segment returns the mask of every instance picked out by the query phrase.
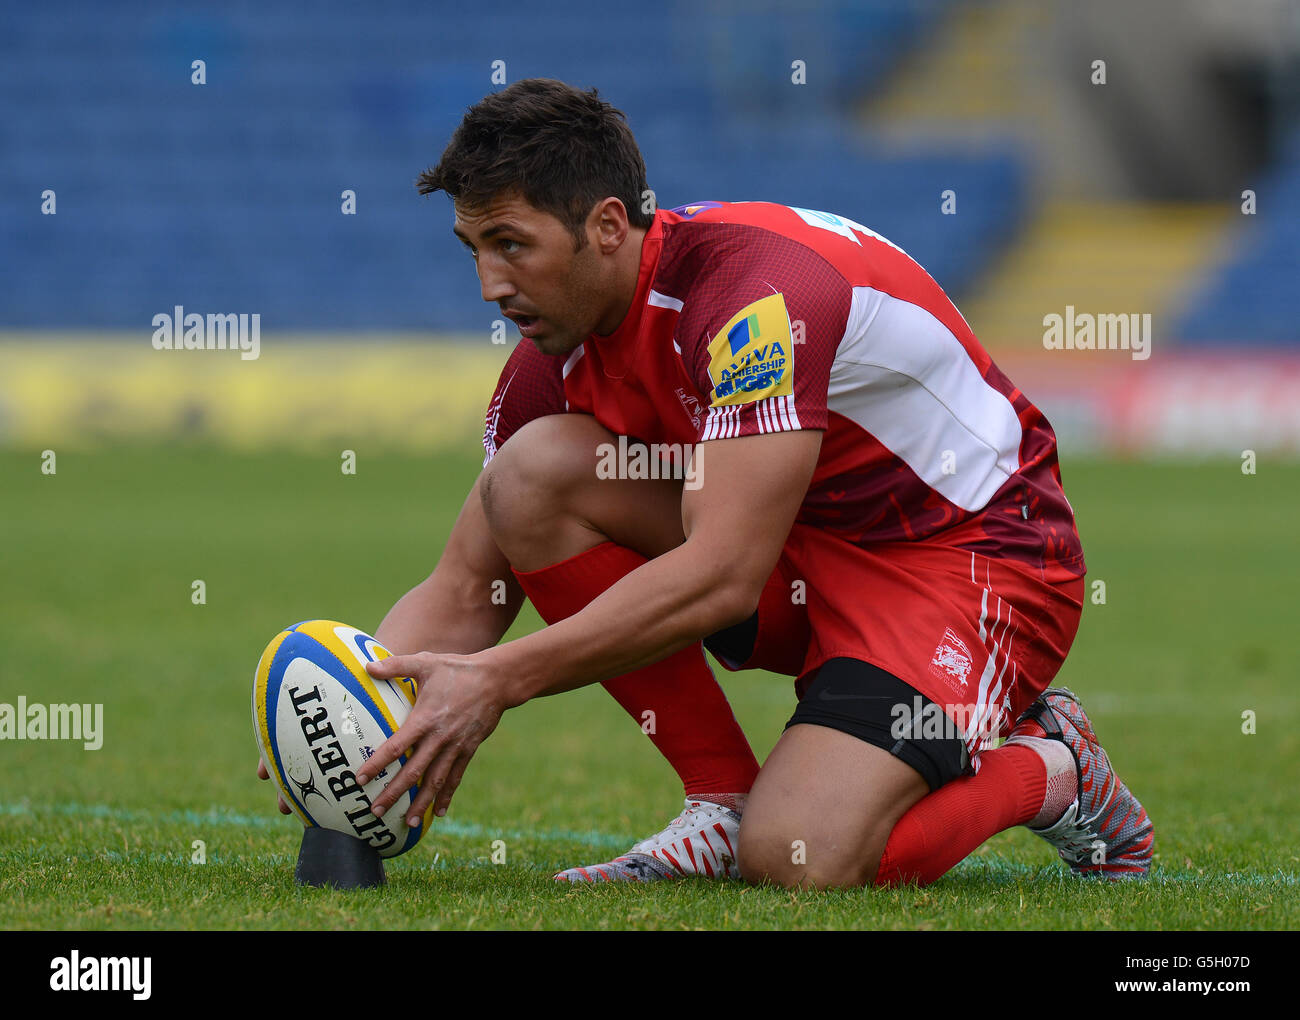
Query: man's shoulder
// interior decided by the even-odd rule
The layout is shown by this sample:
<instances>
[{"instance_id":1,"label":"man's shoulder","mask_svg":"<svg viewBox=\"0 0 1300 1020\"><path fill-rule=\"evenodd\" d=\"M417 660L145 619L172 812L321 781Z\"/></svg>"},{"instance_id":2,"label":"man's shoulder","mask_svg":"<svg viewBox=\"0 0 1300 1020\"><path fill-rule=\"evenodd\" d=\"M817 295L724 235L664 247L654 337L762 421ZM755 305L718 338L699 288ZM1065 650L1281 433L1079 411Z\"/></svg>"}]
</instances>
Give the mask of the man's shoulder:
<instances>
[{"instance_id":1,"label":"man's shoulder","mask_svg":"<svg viewBox=\"0 0 1300 1020\"><path fill-rule=\"evenodd\" d=\"M795 209L769 202L713 202L677 207L665 221L664 244L652 289L698 312L747 290L794 292L837 290L850 286L841 269L815 242L819 240L795 226L803 221Z\"/></svg>"},{"instance_id":2,"label":"man's shoulder","mask_svg":"<svg viewBox=\"0 0 1300 1020\"><path fill-rule=\"evenodd\" d=\"M518 376L524 385L552 388L563 381L565 358L543 354L530 339L521 338L508 358L499 377L498 388L510 385Z\"/></svg>"},{"instance_id":3,"label":"man's shoulder","mask_svg":"<svg viewBox=\"0 0 1300 1020\"><path fill-rule=\"evenodd\" d=\"M500 374L487 410L487 424L489 432L497 428L512 429L533 417L564 410L564 377L565 359L546 355L538 351L531 340L521 339L507 360Z\"/></svg>"},{"instance_id":4,"label":"man's shoulder","mask_svg":"<svg viewBox=\"0 0 1300 1020\"><path fill-rule=\"evenodd\" d=\"M796 246L817 252L816 237L799 228L802 221L796 209L775 203L755 201L738 202L713 202L682 206L667 212L663 225L664 255L670 263L706 256L714 260L742 260L762 257L771 250Z\"/></svg>"}]
</instances>

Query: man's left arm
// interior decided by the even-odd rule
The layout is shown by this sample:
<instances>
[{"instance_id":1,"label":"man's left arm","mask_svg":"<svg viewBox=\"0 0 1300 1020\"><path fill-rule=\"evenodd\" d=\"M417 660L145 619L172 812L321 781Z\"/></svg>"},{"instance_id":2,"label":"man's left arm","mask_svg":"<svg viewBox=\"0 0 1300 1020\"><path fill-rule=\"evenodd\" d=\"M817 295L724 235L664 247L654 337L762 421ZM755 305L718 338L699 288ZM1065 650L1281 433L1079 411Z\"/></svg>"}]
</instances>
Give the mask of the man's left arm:
<instances>
[{"instance_id":1,"label":"man's left arm","mask_svg":"<svg viewBox=\"0 0 1300 1020\"><path fill-rule=\"evenodd\" d=\"M358 774L362 784L409 747L413 752L405 765L374 804L384 810L417 781L421 788L408 814L418 819L431 802L443 814L473 754L495 727L503 711L540 696L563 692L623 674L658 660L752 614L803 501L817 463L822 434L818 429L716 439L696 446L698 488L684 490L682 507L685 542L627 575L575 615L528 636L467 656L423 654L387 658L367 667L375 677L415 676L420 687L417 703L399 732L381 746Z\"/></svg>"},{"instance_id":2,"label":"man's left arm","mask_svg":"<svg viewBox=\"0 0 1300 1020\"><path fill-rule=\"evenodd\" d=\"M583 612L528 637L484 652L508 677L509 706L617 676L662 659L712 633L750 617L776 563L811 480L821 443L821 431L797 431L708 442L699 445L701 487L683 492L684 543L635 570L592 602Z\"/></svg>"}]
</instances>

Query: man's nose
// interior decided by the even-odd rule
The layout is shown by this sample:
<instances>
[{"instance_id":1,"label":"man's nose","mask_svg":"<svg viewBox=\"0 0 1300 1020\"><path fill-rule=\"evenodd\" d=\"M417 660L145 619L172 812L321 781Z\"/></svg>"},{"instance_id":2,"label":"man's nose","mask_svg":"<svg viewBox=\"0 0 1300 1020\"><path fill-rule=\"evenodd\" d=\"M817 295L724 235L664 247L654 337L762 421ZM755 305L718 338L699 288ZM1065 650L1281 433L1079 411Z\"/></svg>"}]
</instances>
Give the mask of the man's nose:
<instances>
[{"instance_id":1,"label":"man's nose","mask_svg":"<svg viewBox=\"0 0 1300 1020\"><path fill-rule=\"evenodd\" d=\"M478 266L482 297L485 302L499 302L514 295L516 291L507 274L499 267L493 265L492 261L480 258Z\"/></svg>"}]
</instances>

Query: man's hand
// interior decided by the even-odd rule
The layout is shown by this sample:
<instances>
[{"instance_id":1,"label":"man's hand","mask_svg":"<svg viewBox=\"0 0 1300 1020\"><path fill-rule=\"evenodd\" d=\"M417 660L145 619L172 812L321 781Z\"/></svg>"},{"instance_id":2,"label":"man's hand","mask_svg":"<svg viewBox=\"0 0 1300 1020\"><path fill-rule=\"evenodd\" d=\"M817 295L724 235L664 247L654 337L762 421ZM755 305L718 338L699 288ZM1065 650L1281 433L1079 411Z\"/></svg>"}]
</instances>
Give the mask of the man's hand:
<instances>
[{"instance_id":1,"label":"man's hand","mask_svg":"<svg viewBox=\"0 0 1300 1020\"><path fill-rule=\"evenodd\" d=\"M818 460L822 432L813 430L731 438L702 444L707 454L706 485L683 494L683 520L686 542L632 571L575 615L528 636L469 655L421 653L395 656L366 665L374 678L414 677L419 693L407 722L356 773L362 786L409 749L408 761L372 806L380 815L418 782L420 789L408 812L407 825L416 826L431 803L439 816L444 814L474 752L495 728L505 708L636 670L751 614L788 536Z\"/></svg>"},{"instance_id":2,"label":"man's hand","mask_svg":"<svg viewBox=\"0 0 1300 1020\"><path fill-rule=\"evenodd\" d=\"M420 788L408 812L407 825L416 828L431 802L438 816L444 815L475 751L496 727L507 704L500 679L475 656L422 653L394 656L366 664L369 674L377 680L411 676L417 683L417 699L410 715L394 736L382 744L355 775L363 787L381 770L409 750L408 760L371 807L380 816L409 789L419 783Z\"/></svg>"}]
</instances>

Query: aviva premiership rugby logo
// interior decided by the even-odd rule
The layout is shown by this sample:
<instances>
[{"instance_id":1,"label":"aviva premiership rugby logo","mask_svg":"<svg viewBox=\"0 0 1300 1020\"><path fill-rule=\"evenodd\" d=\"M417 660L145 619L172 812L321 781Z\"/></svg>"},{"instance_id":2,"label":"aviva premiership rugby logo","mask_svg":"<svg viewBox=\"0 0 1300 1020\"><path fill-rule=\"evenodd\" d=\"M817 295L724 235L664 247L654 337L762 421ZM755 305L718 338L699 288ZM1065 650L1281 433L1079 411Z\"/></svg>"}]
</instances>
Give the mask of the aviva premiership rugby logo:
<instances>
[{"instance_id":1,"label":"aviva premiership rugby logo","mask_svg":"<svg viewBox=\"0 0 1300 1020\"><path fill-rule=\"evenodd\" d=\"M709 375L714 386L711 403L714 407L742 404L774 396L785 396L793 393L793 353L790 323L782 294L774 293L750 304L733 316L707 346L710 357Z\"/></svg>"}]
</instances>

